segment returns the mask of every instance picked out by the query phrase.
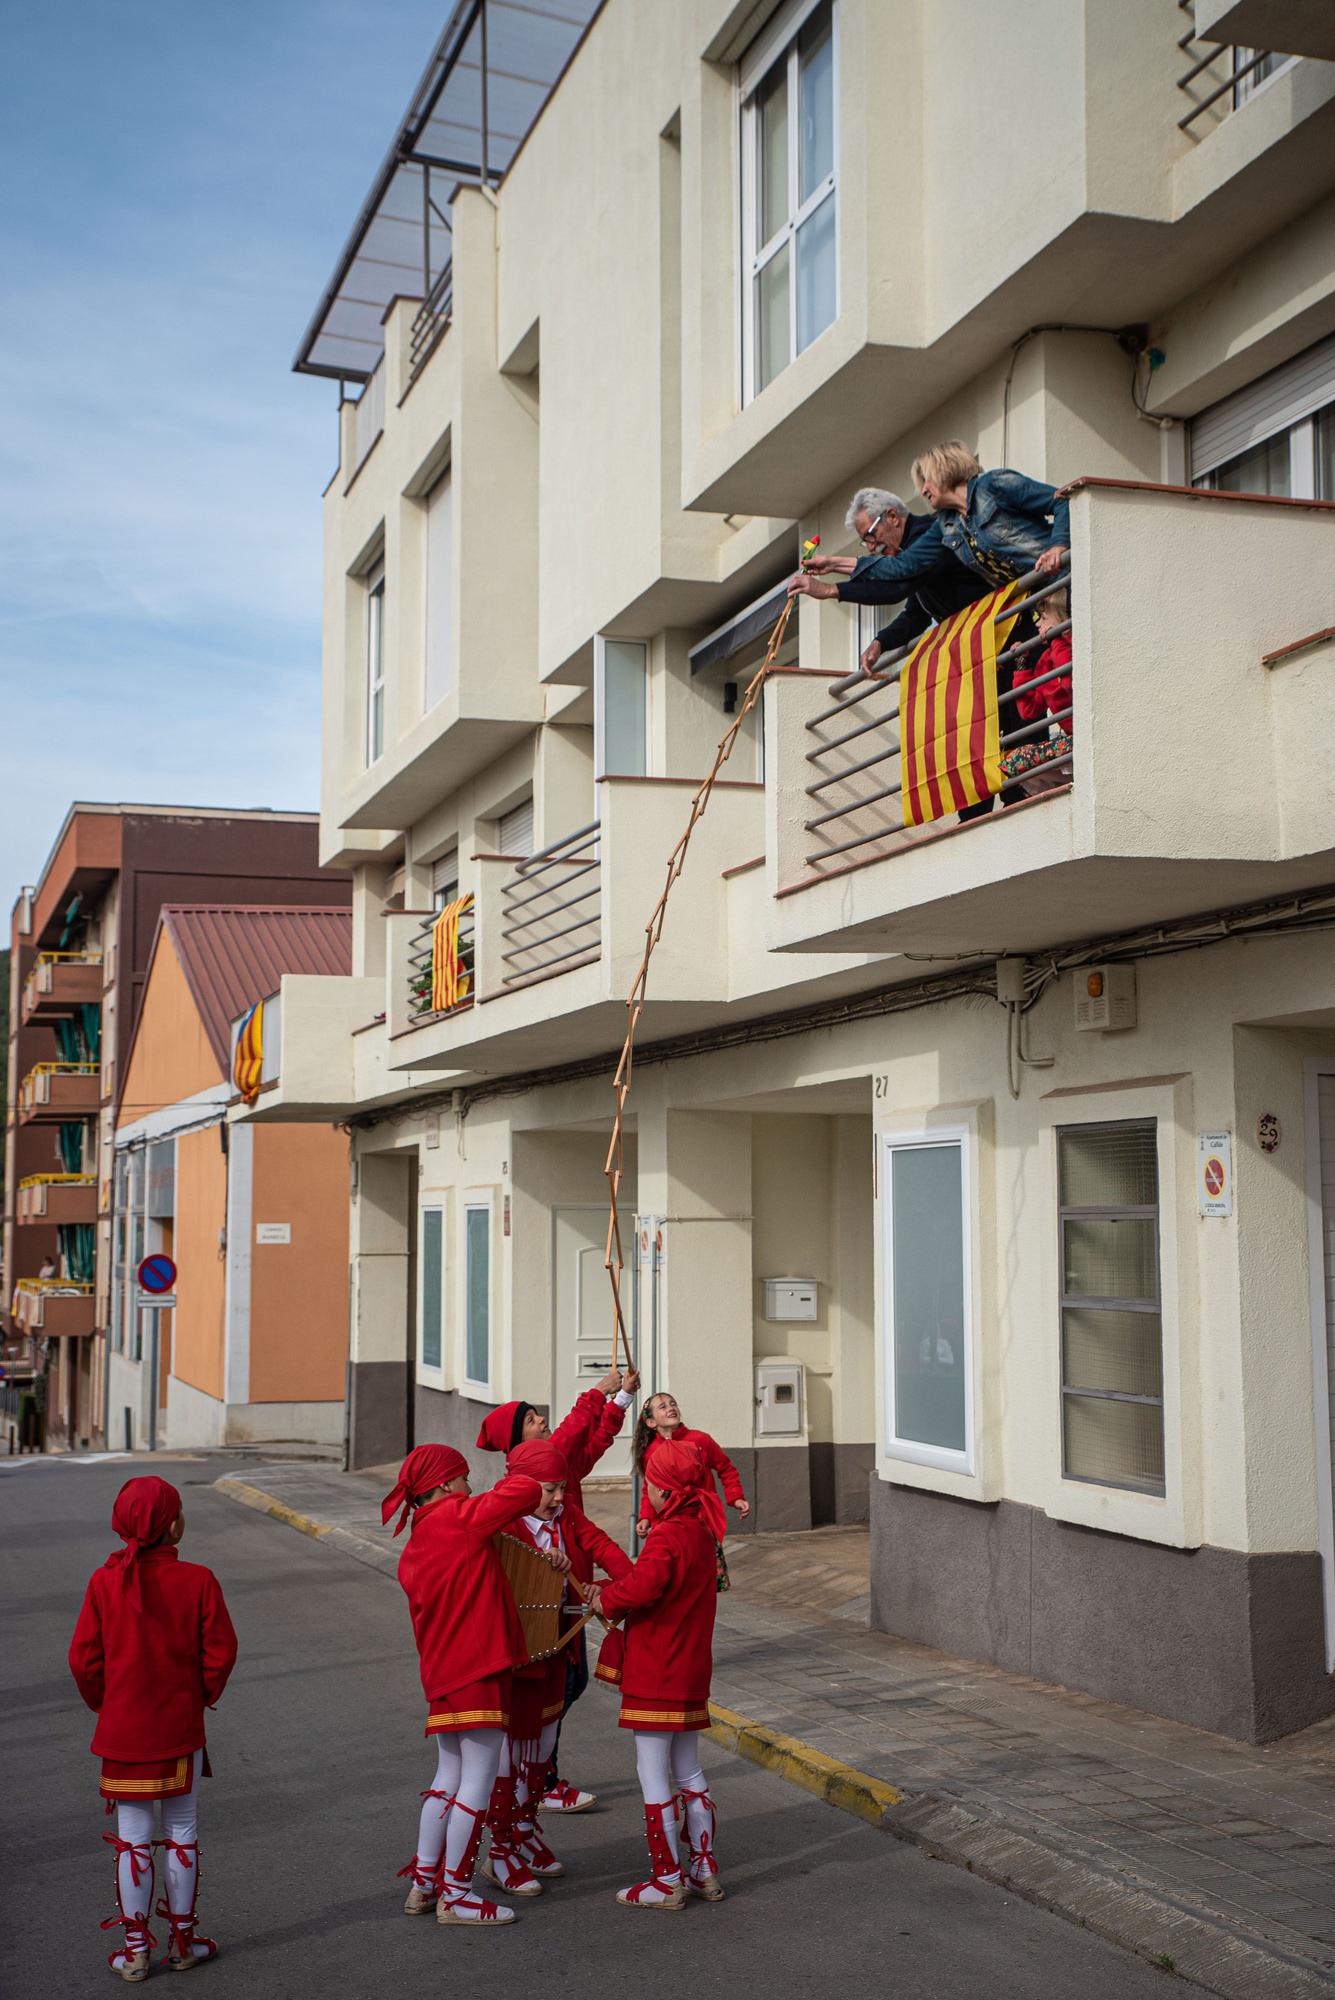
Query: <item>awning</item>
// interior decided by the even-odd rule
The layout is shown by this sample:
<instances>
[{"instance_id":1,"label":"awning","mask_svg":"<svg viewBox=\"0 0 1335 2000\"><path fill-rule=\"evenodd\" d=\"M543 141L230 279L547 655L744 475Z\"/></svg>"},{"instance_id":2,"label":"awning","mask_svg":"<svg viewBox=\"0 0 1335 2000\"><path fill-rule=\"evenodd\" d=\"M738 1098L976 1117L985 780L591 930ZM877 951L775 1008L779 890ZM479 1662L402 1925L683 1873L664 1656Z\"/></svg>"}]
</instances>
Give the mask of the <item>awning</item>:
<instances>
[{"instance_id":1,"label":"awning","mask_svg":"<svg viewBox=\"0 0 1335 2000\"><path fill-rule=\"evenodd\" d=\"M787 578L783 583L773 588L747 606L690 650L688 654L692 676L740 653L771 630L780 614L787 592Z\"/></svg>"},{"instance_id":2,"label":"awning","mask_svg":"<svg viewBox=\"0 0 1335 2000\"><path fill-rule=\"evenodd\" d=\"M602 4L602 0L457 0L294 359L294 370L342 379L366 380L384 351L382 318L395 296L424 297L451 261L450 205L459 186L499 183Z\"/></svg>"}]
</instances>

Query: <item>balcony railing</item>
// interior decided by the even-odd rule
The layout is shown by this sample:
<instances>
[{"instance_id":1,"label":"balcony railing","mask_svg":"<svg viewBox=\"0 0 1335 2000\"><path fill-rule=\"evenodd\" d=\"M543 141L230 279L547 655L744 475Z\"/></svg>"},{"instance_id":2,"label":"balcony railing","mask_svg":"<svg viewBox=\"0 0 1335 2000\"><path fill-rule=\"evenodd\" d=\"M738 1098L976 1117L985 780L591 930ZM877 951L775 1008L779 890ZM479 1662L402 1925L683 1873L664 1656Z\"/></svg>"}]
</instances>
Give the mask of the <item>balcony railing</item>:
<instances>
[{"instance_id":1,"label":"balcony railing","mask_svg":"<svg viewBox=\"0 0 1335 2000\"><path fill-rule=\"evenodd\" d=\"M12 1304L12 1320L22 1333L51 1337L89 1334L94 1331L95 1305L93 1283L63 1279L22 1278L17 1281Z\"/></svg>"},{"instance_id":2,"label":"balcony railing","mask_svg":"<svg viewBox=\"0 0 1335 2000\"><path fill-rule=\"evenodd\" d=\"M383 353L366 383L353 411L353 448L350 478L355 476L384 430L385 416L385 369Z\"/></svg>"},{"instance_id":3,"label":"balcony railing","mask_svg":"<svg viewBox=\"0 0 1335 2000\"><path fill-rule=\"evenodd\" d=\"M441 273L420 305L411 325L409 347L409 379L414 382L448 328L452 315L452 290L453 274L451 261Z\"/></svg>"},{"instance_id":4,"label":"balcony railing","mask_svg":"<svg viewBox=\"0 0 1335 2000\"><path fill-rule=\"evenodd\" d=\"M20 1118L24 1120L49 1118L76 1119L95 1114L98 1108L100 1070L97 1063L44 1062L36 1065L25 1075L19 1087L18 1104Z\"/></svg>"},{"instance_id":5,"label":"balcony railing","mask_svg":"<svg viewBox=\"0 0 1335 2000\"><path fill-rule=\"evenodd\" d=\"M519 862L502 890L502 985L511 990L548 975L597 961L601 947L601 891L600 824L595 821Z\"/></svg>"},{"instance_id":6,"label":"balcony railing","mask_svg":"<svg viewBox=\"0 0 1335 2000\"><path fill-rule=\"evenodd\" d=\"M458 935L459 960L468 988L454 1007L438 1008L433 1005L433 957L435 930L440 912L424 916L408 952L409 970L409 1015L414 1023L440 1019L460 1012L473 1005L475 972L475 934L474 909L470 909L460 915Z\"/></svg>"},{"instance_id":7,"label":"balcony railing","mask_svg":"<svg viewBox=\"0 0 1335 2000\"><path fill-rule=\"evenodd\" d=\"M1179 129L1187 132L1205 112L1214 109L1220 117L1241 105L1284 58L1267 51L1242 48L1198 39L1195 31L1194 0L1176 0L1185 21L1185 32L1178 36L1176 47L1189 66L1175 80L1189 107L1177 121Z\"/></svg>"},{"instance_id":8,"label":"balcony railing","mask_svg":"<svg viewBox=\"0 0 1335 2000\"><path fill-rule=\"evenodd\" d=\"M804 725L816 742L805 754L814 775L804 790L813 810L803 823L808 838L804 858L809 869L870 848L866 858L877 859L939 830L939 822L906 827L902 810L903 778L899 721L900 679L885 670L909 657L909 646L878 661L876 676L857 674L830 684L831 705ZM1069 744L1070 706L1027 723L1018 718L1016 702L1070 673L1070 666L1061 666L998 696L1002 754L1024 745L1051 743L1054 753L1023 775L1027 784L1069 781L1073 757ZM997 615L1006 618L1029 612L1057 591L1069 587L1069 569L1047 578L1034 571L1019 580L1028 593ZM1072 626L1069 617L1041 636L1025 638L998 654L998 670L1019 665Z\"/></svg>"},{"instance_id":9,"label":"balcony railing","mask_svg":"<svg viewBox=\"0 0 1335 2000\"><path fill-rule=\"evenodd\" d=\"M39 1223L65 1225L94 1223L97 1218L98 1201L96 1175L80 1173L31 1174L18 1183L15 1217L18 1223Z\"/></svg>"},{"instance_id":10,"label":"balcony railing","mask_svg":"<svg viewBox=\"0 0 1335 2000\"><path fill-rule=\"evenodd\" d=\"M99 1003L102 993L101 952L44 951L39 953L24 982L21 1012L24 1024L36 1014L69 1012L75 1005Z\"/></svg>"}]
</instances>

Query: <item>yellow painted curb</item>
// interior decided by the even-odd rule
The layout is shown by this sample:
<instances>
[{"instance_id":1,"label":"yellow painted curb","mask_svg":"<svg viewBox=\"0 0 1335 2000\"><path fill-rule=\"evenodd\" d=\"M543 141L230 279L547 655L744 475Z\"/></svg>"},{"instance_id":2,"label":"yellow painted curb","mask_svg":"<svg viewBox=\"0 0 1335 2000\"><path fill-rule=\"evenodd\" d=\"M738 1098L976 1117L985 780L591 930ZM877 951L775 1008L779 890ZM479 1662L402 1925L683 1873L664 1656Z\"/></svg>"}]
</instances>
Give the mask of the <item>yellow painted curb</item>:
<instances>
[{"instance_id":1,"label":"yellow painted curb","mask_svg":"<svg viewBox=\"0 0 1335 2000\"><path fill-rule=\"evenodd\" d=\"M260 1490L238 1479L225 1477L215 1481L215 1487L247 1506L264 1513L313 1538L320 1539L332 1532L332 1524L321 1522L300 1513Z\"/></svg>"},{"instance_id":2,"label":"yellow painted curb","mask_svg":"<svg viewBox=\"0 0 1335 2000\"><path fill-rule=\"evenodd\" d=\"M710 1739L825 1800L828 1804L879 1825L887 1809L901 1802L902 1794L894 1787L825 1754L808 1745L712 1702Z\"/></svg>"}]
</instances>

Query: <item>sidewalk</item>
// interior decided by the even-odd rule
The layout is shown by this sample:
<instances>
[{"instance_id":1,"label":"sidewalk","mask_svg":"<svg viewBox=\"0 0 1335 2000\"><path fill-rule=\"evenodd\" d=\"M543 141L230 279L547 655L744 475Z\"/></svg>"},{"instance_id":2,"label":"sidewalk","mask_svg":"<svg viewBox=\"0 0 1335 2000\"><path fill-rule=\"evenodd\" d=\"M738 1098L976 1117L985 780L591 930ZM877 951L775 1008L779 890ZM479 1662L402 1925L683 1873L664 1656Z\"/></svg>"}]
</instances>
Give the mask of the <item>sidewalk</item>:
<instances>
[{"instance_id":1,"label":"sidewalk","mask_svg":"<svg viewBox=\"0 0 1335 2000\"><path fill-rule=\"evenodd\" d=\"M734 1589L719 1600L713 1693L716 1737L839 1805L1070 1918L1231 2000L1335 1992L1335 1726L1327 1725L1260 1749L869 1632L858 1600L857 1530L821 1530L807 1536L758 1537L730 1544ZM379 1523L379 1498L390 1480L305 1464L251 1467L217 1481L219 1491L266 1512L391 1575L398 1553ZM776 1603L784 1567L791 1567L794 1603ZM604 1495L594 1506L607 1525L622 1501Z\"/></svg>"}]
</instances>

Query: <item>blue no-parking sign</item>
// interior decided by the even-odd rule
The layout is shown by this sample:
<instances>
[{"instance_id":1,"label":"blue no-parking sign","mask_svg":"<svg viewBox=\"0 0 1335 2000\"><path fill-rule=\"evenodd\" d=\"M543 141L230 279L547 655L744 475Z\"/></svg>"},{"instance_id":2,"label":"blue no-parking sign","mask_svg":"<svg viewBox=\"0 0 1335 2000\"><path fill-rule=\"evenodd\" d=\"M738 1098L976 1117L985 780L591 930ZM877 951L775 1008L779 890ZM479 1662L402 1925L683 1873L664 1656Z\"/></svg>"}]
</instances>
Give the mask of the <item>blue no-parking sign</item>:
<instances>
[{"instance_id":1,"label":"blue no-parking sign","mask_svg":"<svg viewBox=\"0 0 1335 2000\"><path fill-rule=\"evenodd\" d=\"M144 1258L138 1266L137 1277L140 1289L154 1296L169 1294L176 1280L177 1268L170 1257L162 1253L154 1253Z\"/></svg>"}]
</instances>

